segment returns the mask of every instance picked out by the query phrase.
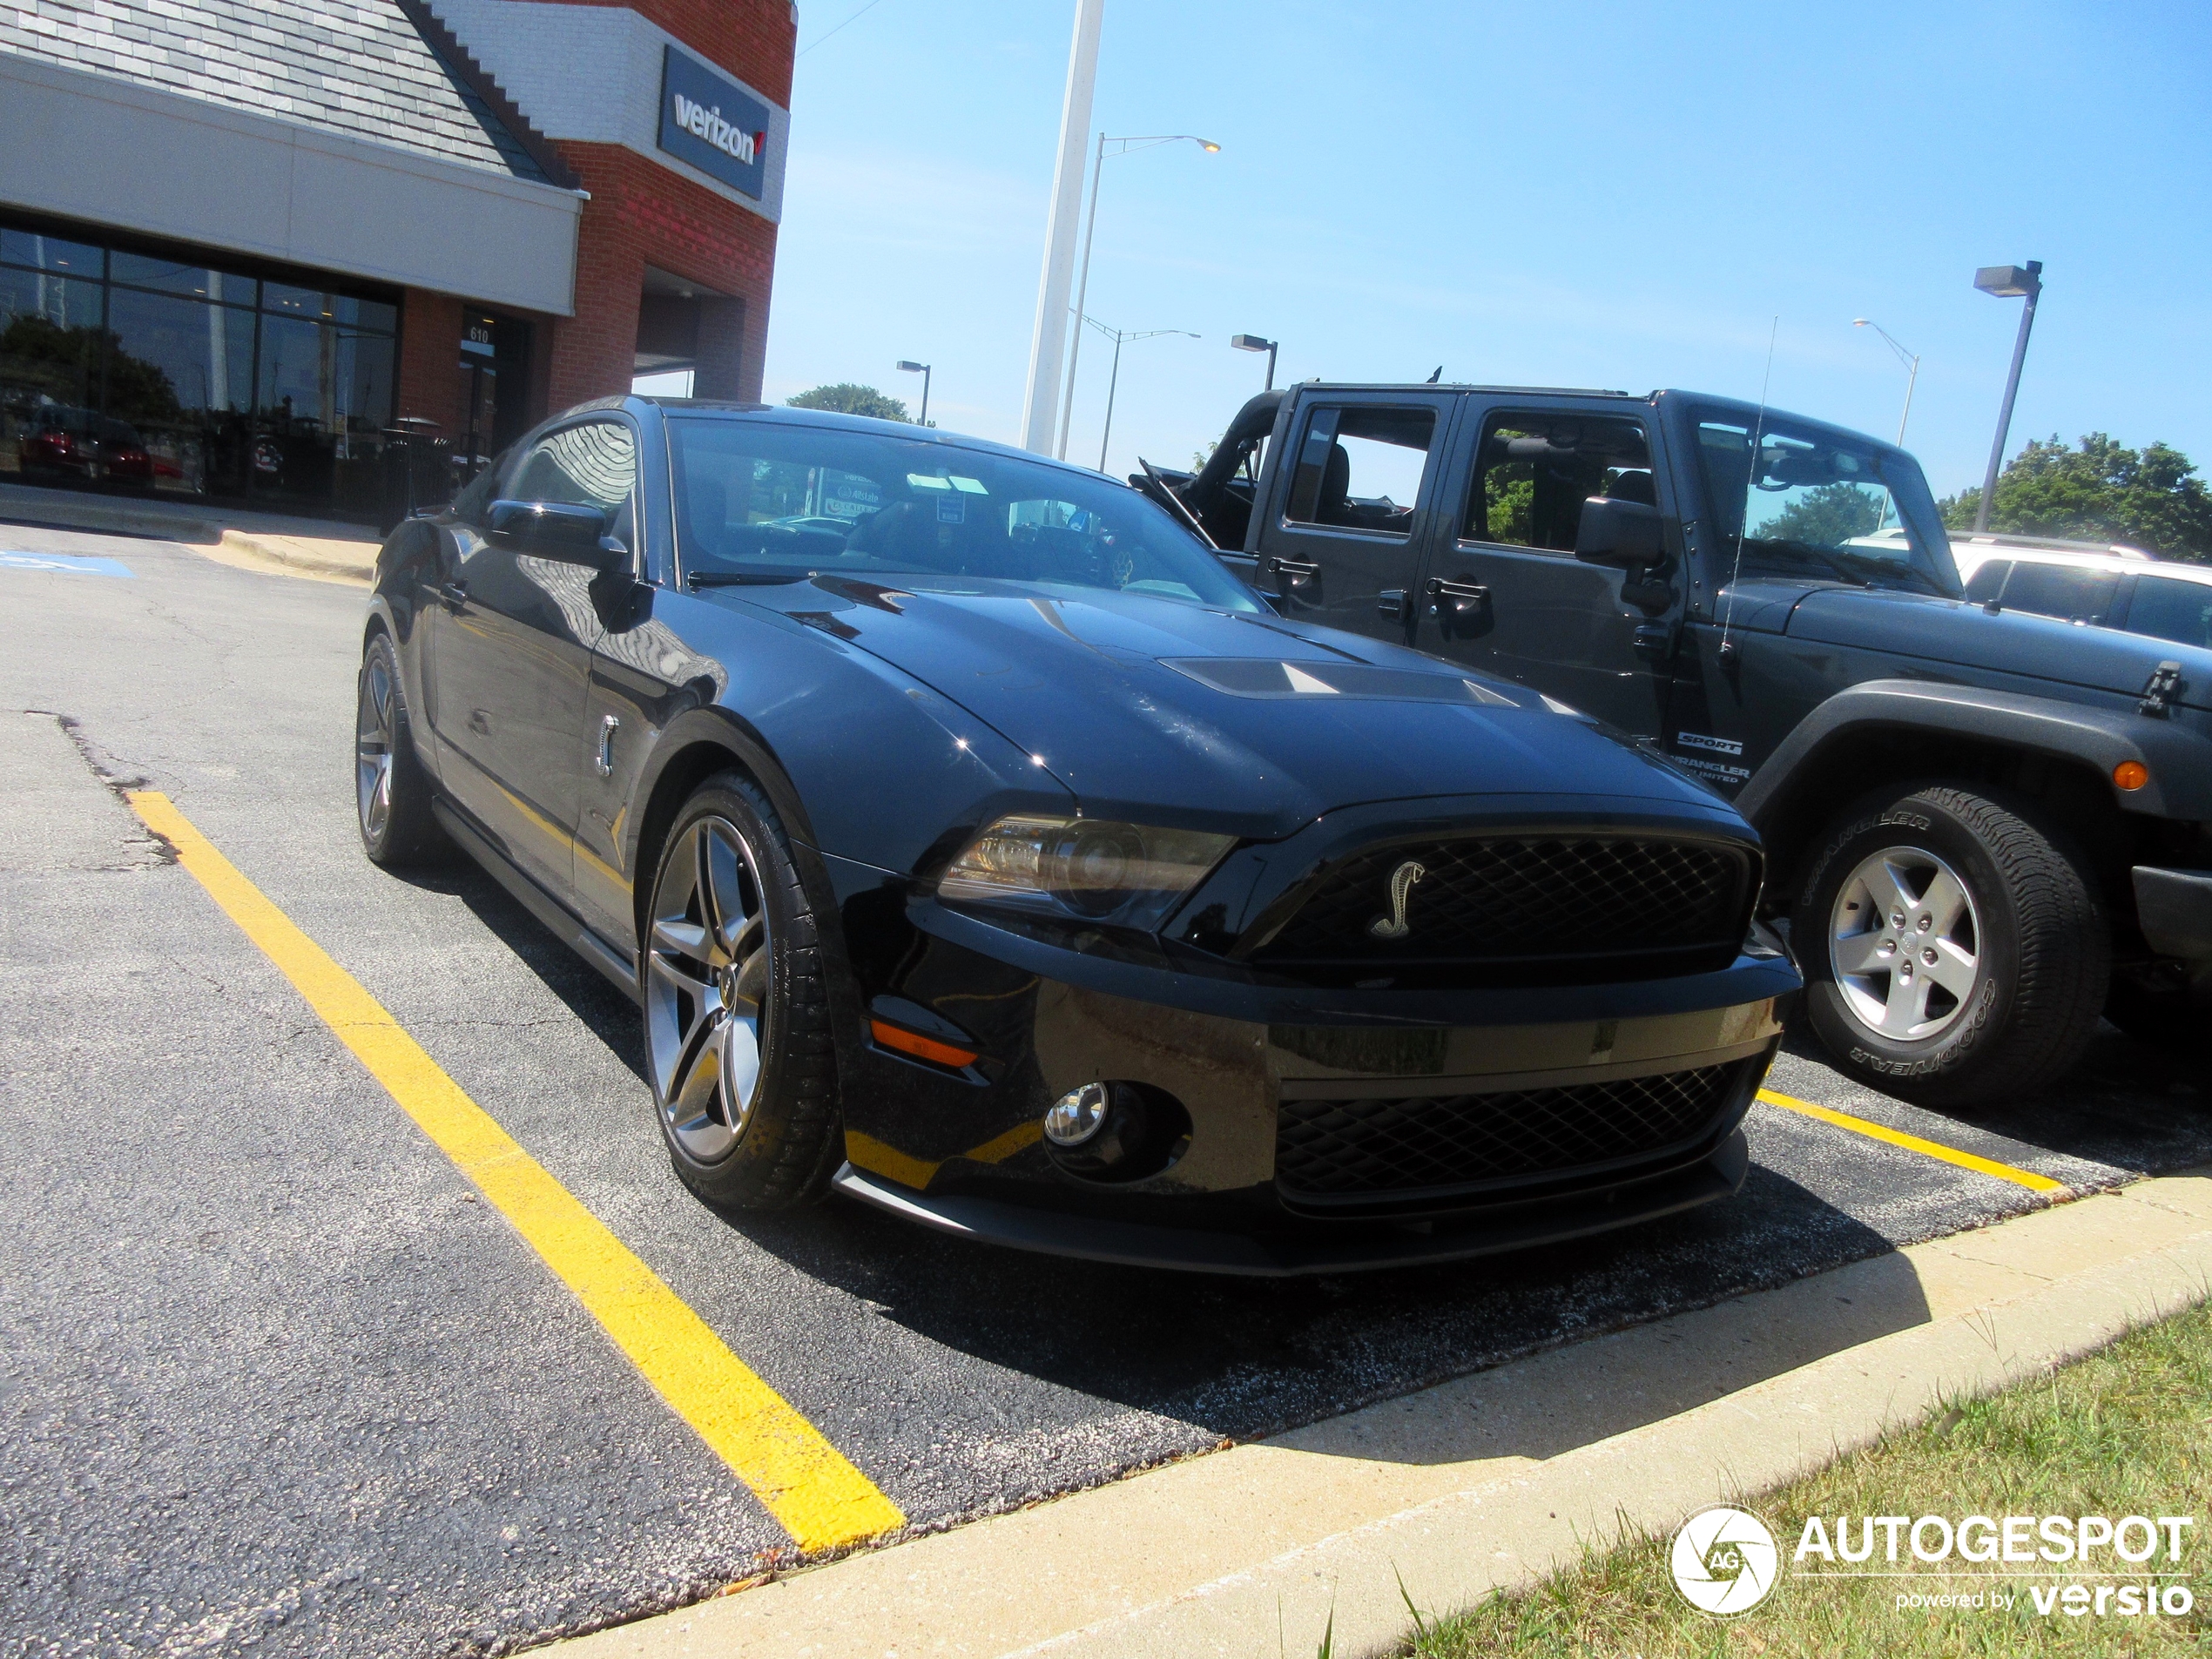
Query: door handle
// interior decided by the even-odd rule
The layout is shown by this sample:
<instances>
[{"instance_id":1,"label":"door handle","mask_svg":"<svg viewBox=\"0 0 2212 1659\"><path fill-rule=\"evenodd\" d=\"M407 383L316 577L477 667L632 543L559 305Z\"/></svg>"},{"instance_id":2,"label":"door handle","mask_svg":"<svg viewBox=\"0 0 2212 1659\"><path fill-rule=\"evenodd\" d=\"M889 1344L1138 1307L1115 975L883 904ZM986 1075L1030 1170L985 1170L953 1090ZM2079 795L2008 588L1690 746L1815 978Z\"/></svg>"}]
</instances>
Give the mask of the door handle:
<instances>
[{"instance_id":1,"label":"door handle","mask_svg":"<svg viewBox=\"0 0 2212 1659\"><path fill-rule=\"evenodd\" d=\"M1377 607L1379 614L1386 620L1402 624L1410 618L1411 612L1411 597L1407 590L1383 590L1377 595Z\"/></svg>"},{"instance_id":2,"label":"door handle","mask_svg":"<svg viewBox=\"0 0 2212 1659\"><path fill-rule=\"evenodd\" d=\"M595 764L597 773L602 779L610 777L614 770L613 755L614 739L621 724L618 717L610 714L602 718Z\"/></svg>"},{"instance_id":3,"label":"door handle","mask_svg":"<svg viewBox=\"0 0 2212 1659\"><path fill-rule=\"evenodd\" d=\"M454 579L444 582L439 589L439 597L448 607L456 610L466 604L469 597L469 589L464 581Z\"/></svg>"},{"instance_id":4,"label":"door handle","mask_svg":"<svg viewBox=\"0 0 2212 1659\"><path fill-rule=\"evenodd\" d=\"M1634 629L1632 648L1638 656L1656 664L1664 661L1669 651L1672 631L1668 624L1657 623L1644 623Z\"/></svg>"},{"instance_id":5,"label":"door handle","mask_svg":"<svg viewBox=\"0 0 2212 1659\"><path fill-rule=\"evenodd\" d=\"M1430 602L1430 615L1443 616L1445 601L1449 601L1453 617L1463 616L1472 610L1487 606L1491 599L1490 590L1483 585L1453 581L1440 577L1430 577L1424 587Z\"/></svg>"},{"instance_id":6,"label":"door handle","mask_svg":"<svg viewBox=\"0 0 2212 1659\"><path fill-rule=\"evenodd\" d=\"M1298 561L1278 556L1270 559L1271 570L1279 576L1287 577L1292 586L1299 585L1319 574L1321 567L1318 562Z\"/></svg>"}]
</instances>

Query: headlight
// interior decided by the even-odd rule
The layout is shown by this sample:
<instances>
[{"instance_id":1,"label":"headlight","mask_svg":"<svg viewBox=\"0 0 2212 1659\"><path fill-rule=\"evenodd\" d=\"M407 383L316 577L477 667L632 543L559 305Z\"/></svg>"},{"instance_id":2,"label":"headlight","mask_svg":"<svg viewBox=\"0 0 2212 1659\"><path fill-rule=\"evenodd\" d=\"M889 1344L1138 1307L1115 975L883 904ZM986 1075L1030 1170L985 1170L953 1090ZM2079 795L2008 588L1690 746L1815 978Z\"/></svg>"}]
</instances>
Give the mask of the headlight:
<instances>
[{"instance_id":1,"label":"headlight","mask_svg":"<svg viewBox=\"0 0 2212 1659\"><path fill-rule=\"evenodd\" d=\"M1155 931L1179 900L1204 879L1235 842L1228 836L1073 818L1008 816L988 826L954 860L939 885L940 897Z\"/></svg>"}]
</instances>

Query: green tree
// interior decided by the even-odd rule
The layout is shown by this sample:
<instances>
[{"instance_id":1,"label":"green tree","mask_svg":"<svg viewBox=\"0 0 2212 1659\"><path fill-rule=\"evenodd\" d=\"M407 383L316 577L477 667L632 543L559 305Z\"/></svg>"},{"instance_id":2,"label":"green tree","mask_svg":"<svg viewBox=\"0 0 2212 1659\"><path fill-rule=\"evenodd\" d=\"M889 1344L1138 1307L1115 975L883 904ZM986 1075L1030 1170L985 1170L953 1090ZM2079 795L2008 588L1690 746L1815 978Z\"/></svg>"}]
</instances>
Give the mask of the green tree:
<instances>
[{"instance_id":1,"label":"green tree","mask_svg":"<svg viewBox=\"0 0 2212 1659\"><path fill-rule=\"evenodd\" d=\"M1835 548L1853 537L1868 535L1876 530L1881 514L1882 498L1854 483L1838 482L1810 489L1751 529L1750 536L1760 540L1792 542L1817 548Z\"/></svg>"},{"instance_id":2,"label":"green tree","mask_svg":"<svg viewBox=\"0 0 2212 1659\"><path fill-rule=\"evenodd\" d=\"M2032 441L2001 472L1995 490L1990 525L1997 530L2137 546L2173 557L2212 560L2212 495L2186 455L2156 441L2137 452L2102 433L2091 433L2071 448L2055 434L2047 441ZM1971 529L1982 492L1973 487L1939 503L1946 525L1955 529Z\"/></svg>"},{"instance_id":3,"label":"green tree","mask_svg":"<svg viewBox=\"0 0 2212 1659\"><path fill-rule=\"evenodd\" d=\"M909 423L913 420L904 402L868 386L850 382L818 386L788 400L791 407L830 411Z\"/></svg>"}]
</instances>

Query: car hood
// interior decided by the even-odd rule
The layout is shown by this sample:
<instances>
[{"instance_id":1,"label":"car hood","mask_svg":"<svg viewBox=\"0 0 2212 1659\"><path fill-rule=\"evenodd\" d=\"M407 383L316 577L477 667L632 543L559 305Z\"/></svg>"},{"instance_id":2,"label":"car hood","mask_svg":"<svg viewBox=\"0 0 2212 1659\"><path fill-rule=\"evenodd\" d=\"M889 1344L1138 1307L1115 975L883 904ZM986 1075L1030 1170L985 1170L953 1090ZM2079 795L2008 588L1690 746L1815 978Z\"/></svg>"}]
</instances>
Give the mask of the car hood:
<instances>
[{"instance_id":1,"label":"car hood","mask_svg":"<svg viewBox=\"0 0 2212 1659\"><path fill-rule=\"evenodd\" d=\"M2047 681L2055 691L2069 685L2128 696L2140 694L2161 662L2182 660L2184 671L2182 701L2197 707L2212 706L2212 652L2107 628L2081 625L2019 610L1990 611L1979 604L1893 590L1824 588L1806 593L1789 613L1785 631L1793 637Z\"/></svg>"},{"instance_id":2,"label":"car hood","mask_svg":"<svg viewBox=\"0 0 2212 1659\"><path fill-rule=\"evenodd\" d=\"M958 583L920 577L901 587L824 576L806 583L734 590L742 603L774 609L847 646L877 656L966 708L1039 761L1095 816L1170 822L1263 838L1285 834L1328 810L1370 801L1472 795L1603 798L1736 824L1732 810L1672 766L1521 688L1478 680L1436 659L1349 635L1137 595L1000 582Z\"/></svg>"}]
</instances>

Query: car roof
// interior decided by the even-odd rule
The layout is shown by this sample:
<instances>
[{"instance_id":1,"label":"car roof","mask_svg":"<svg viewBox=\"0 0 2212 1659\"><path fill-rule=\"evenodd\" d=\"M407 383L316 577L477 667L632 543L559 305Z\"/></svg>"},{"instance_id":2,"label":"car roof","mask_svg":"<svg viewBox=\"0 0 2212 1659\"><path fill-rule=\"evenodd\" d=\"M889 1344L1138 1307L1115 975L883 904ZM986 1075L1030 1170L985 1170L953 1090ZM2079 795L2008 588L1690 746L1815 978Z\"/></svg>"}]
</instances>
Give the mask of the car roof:
<instances>
[{"instance_id":1,"label":"car roof","mask_svg":"<svg viewBox=\"0 0 2212 1659\"><path fill-rule=\"evenodd\" d=\"M1291 392L1474 393L1509 396L1568 396L1608 400L1648 406L1667 400L1685 401L1740 418L1746 428L1754 427L1763 419L1787 422L1791 427L1812 429L1857 444L1903 454L1896 445L1875 436L1792 411L1718 395L1676 388L1661 388L1640 395L1620 389L1530 386L1514 386L1461 382L1346 382L1311 381L1285 388Z\"/></svg>"},{"instance_id":2,"label":"car roof","mask_svg":"<svg viewBox=\"0 0 2212 1659\"><path fill-rule=\"evenodd\" d=\"M737 419L787 426L834 428L939 444L968 451L987 453L1066 471L1096 481L1103 475L1094 469L985 439L901 421L766 403L679 398L657 395L631 395L625 402L655 408L668 415Z\"/></svg>"},{"instance_id":3,"label":"car roof","mask_svg":"<svg viewBox=\"0 0 2212 1659\"><path fill-rule=\"evenodd\" d=\"M2186 580L2212 583L2212 569L2159 559L2134 551L2120 554L2099 551L2060 552L2005 546L1988 547L1977 543L1964 546L1954 539L1954 550L1975 553L1977 564L2000 559L2016 563L2094 570L2117 574L2133 573L2177 577Z\"/></svg>"}]
</instances>

